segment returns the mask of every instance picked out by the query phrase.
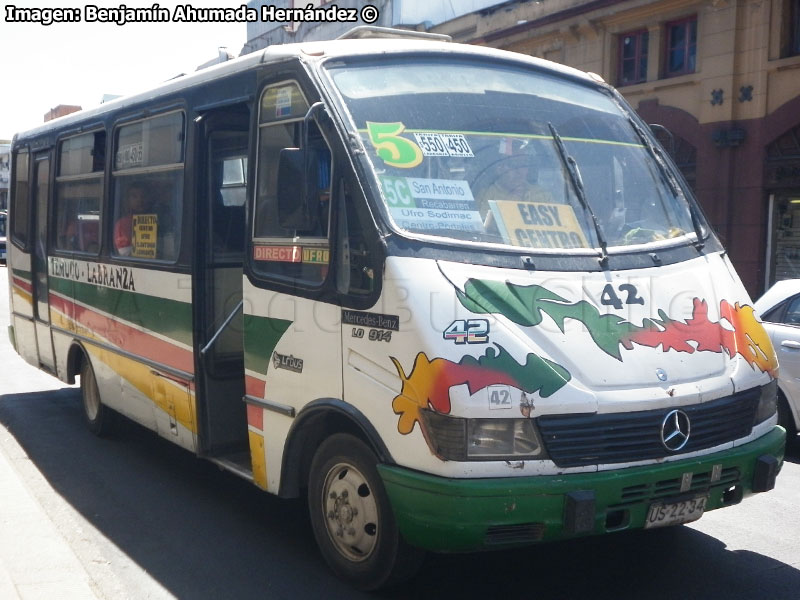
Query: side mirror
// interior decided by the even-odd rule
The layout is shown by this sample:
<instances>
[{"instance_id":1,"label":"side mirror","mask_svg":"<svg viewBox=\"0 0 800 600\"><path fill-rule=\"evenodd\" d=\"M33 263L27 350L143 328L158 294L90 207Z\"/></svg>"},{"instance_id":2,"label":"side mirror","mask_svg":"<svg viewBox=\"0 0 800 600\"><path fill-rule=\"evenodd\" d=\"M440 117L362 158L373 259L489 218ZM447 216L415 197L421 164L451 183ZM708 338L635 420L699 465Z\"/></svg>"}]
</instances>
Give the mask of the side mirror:
<instances>
[{"instance_id":1,"label":"side mirror","mask_svg":"<svg viewBox=\"0 0 800 600\"><path fill-rule=\"evenodd\" d=\"M659 124L651 123L649 126L651 130L656 137L664 145L671 156L675 156L675 141L672 132L664 126Z\"/></svg>"},{"instance_id":2,"label":"side mirror","mask_svg":"<svg viewBox=\"0 0 800 600\"><path fill-rule=\"evenodd\" d=\"M296 148L285 148L280 151L279 159L277 192L278 198L278 219L281 227L290 230L311 230L316 226L319 198L319 192L317 188L317 161L309 157L306 149Z\"/></svg>"}]
</instances>

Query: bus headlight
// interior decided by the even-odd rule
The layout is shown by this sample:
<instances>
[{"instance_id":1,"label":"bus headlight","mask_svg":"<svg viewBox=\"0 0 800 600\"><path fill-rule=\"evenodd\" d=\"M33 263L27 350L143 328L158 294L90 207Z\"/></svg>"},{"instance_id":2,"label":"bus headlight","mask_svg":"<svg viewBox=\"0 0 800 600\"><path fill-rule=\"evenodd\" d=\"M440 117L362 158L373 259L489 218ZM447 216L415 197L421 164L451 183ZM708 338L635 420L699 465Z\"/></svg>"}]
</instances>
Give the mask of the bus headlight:
<instances>
[{"instance_id":1,"label":"bus headlight","mask_svg":"<svg viewBox=\"0 0 800 600\"><path fill-rule=\"evenodd\" d=\"M422 410L422 423L426 438L434 454L446 460L463 461L475 460L544 459L546 455L533 420L526 418L515 419L493 418L466 419L444 415L428 410Z\"/></svg>"},{"instance_id":2,"label":"bus headlight","mask_svg":"<svg viewBox=\"0 0 800 600\"><path fill-rule=\"evenodd\" d=\"M773 416L777 411L777 380L773 380L769 383L761 388L761 392L756 411L754 424L758 424Z\"/></svg>"}]
</instances>

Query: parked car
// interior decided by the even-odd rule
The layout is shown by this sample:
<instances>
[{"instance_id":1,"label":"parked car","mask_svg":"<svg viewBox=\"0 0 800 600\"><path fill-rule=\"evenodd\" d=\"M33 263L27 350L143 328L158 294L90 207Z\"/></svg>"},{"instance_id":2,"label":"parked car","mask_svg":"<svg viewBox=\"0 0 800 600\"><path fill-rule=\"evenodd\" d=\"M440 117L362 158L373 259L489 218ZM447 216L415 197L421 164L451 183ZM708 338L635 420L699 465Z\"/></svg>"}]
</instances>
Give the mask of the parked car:
<instances>
[{"instance_id":1,"label":"parked car","mask_svg":"<svg viewBox=\"0 0 800 600\"><path fill-rule=\"evenodd\" d=\"M777 353L779 364L779 422L786 428L791 440L797 442L796 436L800 425L800 279L778 281L760 298L755 303L756 312L760 315Z\"/></svg>"},{"instance_id":2,"label":"parked car","mask_svg":"<svg viewBox=\"0 0 800 600\"><path fill-rule=\"evenodd\" d=\"M0 210L0 263L5 264L7 259L7 240L6 236L7 218L7 214L5 210Z\"/></svg>"}]
</instances>

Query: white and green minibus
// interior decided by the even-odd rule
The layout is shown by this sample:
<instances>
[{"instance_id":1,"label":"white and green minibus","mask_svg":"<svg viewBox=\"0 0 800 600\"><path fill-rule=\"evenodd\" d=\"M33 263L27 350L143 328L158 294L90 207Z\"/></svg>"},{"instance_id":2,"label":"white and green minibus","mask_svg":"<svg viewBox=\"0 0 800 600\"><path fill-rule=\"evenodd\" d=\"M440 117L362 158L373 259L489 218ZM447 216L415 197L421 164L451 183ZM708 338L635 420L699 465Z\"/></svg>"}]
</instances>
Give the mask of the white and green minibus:
<instances>
[{"instance_id":1,"label":"white and green minibus","mask_svg":"<svg viewBox=\"0 0 800 600\"><path fill-rule=\"evenodd\" d=\"M650 131L616 91L598 77L516 53L363 29L341 40L277 46L166 82L155 89L70 115L17 135L13 140L9 246L12 342L24 359L70 384L79 379L88 427L104 436L120 414L282 498L307 495L313 531L324 558L338 575L365 590L395 583L413 574L424 551L475 551L684 523L772 488L783 461L785 434L776 420L776 356L739 278L681 176Z\"/></svg>"}]
</instances>

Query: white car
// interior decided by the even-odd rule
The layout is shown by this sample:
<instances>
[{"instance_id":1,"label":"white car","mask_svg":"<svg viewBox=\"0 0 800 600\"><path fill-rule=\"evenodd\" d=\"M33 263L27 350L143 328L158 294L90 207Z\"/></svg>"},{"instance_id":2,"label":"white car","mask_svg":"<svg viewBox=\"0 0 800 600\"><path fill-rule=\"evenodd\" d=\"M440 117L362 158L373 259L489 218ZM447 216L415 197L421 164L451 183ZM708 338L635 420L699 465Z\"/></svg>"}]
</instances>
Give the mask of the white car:
<instances>
[{"instance_id":1,"label":"white car","mask_svg":"<svg viewBox=\"0 0 800 600\"><path fill-rule=\"evenodd\" d=\"M797 441L795 437L800 427L800 279L778 281L760 298L754 303L755 310L760 316L776 351L779 363L779 423L787 429L790 440Z\"/></svg>"}]
</instances>

